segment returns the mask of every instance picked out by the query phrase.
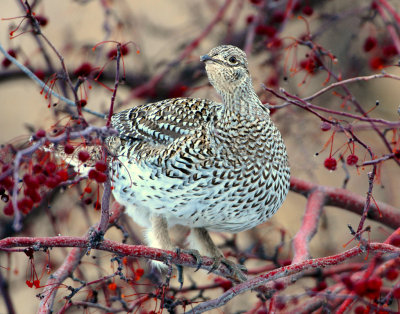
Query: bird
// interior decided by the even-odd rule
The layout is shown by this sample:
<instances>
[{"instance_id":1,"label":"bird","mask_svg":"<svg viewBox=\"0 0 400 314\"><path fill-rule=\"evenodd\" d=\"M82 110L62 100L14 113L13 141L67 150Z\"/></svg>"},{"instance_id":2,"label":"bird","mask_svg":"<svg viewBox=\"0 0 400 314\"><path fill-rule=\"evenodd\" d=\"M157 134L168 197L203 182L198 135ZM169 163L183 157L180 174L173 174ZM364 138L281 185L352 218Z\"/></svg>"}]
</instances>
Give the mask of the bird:
<instances>
[{"instance_id":1,"label":"bird","mask_svg":"<svg viewBox=\"0 0 400 314\"><path fill-rule=\"evenodd\" d=\"M281 134L271 119L269 109L262 104L253 87L246 54L240 48L230 45L219 45L200 58L204 64L209 81L221 97L221 101L195 98L174 98L137 106L111 115L111 125L119 133L106 138L106 145L110 155L109 165L113 196L117 202L126 207L126 212L137 223L145 228L145 238L147 246L168 250L176 249L168 233L169 228L175 225L189 226L188 247L219 262L226 261L223 254L210 237L209 231L235 233L250 229L268 220L280 208L288 193L290 176L290 170L287 153ZM155 261L155 265L162 268L161 262Z\"/></svg>"}]
</instances>

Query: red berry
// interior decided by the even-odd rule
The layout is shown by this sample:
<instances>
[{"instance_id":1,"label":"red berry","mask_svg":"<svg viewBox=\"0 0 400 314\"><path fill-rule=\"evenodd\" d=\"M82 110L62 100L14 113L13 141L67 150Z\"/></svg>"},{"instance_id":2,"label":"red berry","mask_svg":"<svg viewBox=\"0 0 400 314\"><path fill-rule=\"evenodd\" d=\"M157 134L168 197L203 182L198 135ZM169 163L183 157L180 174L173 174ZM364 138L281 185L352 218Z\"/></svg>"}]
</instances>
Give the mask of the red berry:
<instances>
[{"instance_id":1,"label":"red berry","mask_svg":"<svg viewBox=\"0 0 400 314\"><path fill-rule=\"evenodd\" d=\"M86 62L82 64L79 67L74 70L73 74L76 76L81 76L86 77L90 75L90 74L93 70L94 69L90 63Z\"/></svg>"},{"instance_id":2,"label":"red berry","mask_svg":"<svg viewBox=\"0 0 400 314\"><path fill-rule=\"evenodd\" d=\"M45 78L45 72L43 70L37 69L38 70L34 71L34 73L39 79L43 81Z\"/></svg>"},{"instance_id":3,"label":"red berry","mask_svg":"<svg viewBox=\"0 0 400 314\"><path fill-rule=\"evenodd\" d=\"M27 214L30 212L33 207L34 203L32 199L29 197L25 197L18 201L18 207L21 211L22 213Z\"/></svg>"},{"instance_id":4,"label":"red berry","mask_svg":"<svg viewBox=\"0 0 400 314\"><path fill-rule=\"evenodd\" d=\"M382 279L379 277L371 277L367 282L367 288L370 290L379 290L381 288L382 284Z\"/></svg>"},{"instance_id":5,"label":"red berry","mask_svg":"<svg viewBox=\"0 0 400 314\"><path fill-rule=\"evenodd\" d=\"M104 183L107 179L107 175L101 172L97 172L97 175L95 179L98 183Z\"/></svg>"},{"instance_id":6,"label":"red berry","mask_svg":"<svg viewBox=\"0 0 400 314\"><path fill-rule=\"evenodd\" d=\"M279 290L277 291L282 290L285 288L285 287L283 283L279 281L277 282L275 282L274 285L274 289Z\"/></svg>"},{"instance_id":7,"label":"red berry","mask_svg":"<svg viewBox=\"0 0 400 314\"><path fill-rule=\"evenodd\" d=\"M34 189L38 189L40 185L38 179L34 176L27 174L23 176L23 179L24 183L26 184L28 188Z\"/></svg>"},{"instance_id":8,"label":"red berry","mask_svg":"<svg viewBox=\"0 0 400 314\"><path fill-rule=\"evenodd\" d=\"M367 290L367 285L365 281L359 281L354 284L354 291L360 296L364 296Z\"/></svg>"},{"instance_id":9,"label":"red berry","mask_svg":"<svg viewBox=\"0 0 400 314\"><path fill-rule=\"evenodd\" d=\"M107 164L103 161L97 161L95 165L96 170L100 171L101 172L105 172L107 169Z\"/></svg>"},{"instance_id":10,"label":"red berry","mask_svg":"<svg viewBox=\"0 0 400 314\"><path fill-rule=\"evenodd\" d=\"M251 3L256 4L260 4L263 0L250 0Z\"/></svg>"},{"instance_id":11,"label":"red berry","mask_svg":"<svg viewBox=\"0 0 400 314\"><path fill-rule=\"evenodd\" d=\"M32 282L28 280L26 280L26 283L29 288L32 288L33 286L33 282Z\"/></svg>"},{"instance_id":12,"label":"red berry","mask_svg":"<svg viewBox=\"0 0 400 314\"><path fill-rule=\"evenodd\" d=\"M40 26L46 26L48 22L48 20L45 16L37 15L35 17Z\"/></svg>"},{"instance_id":13,"label":"red berry","mask_svg":"<svg viewBox=\"0 0 400 314\"><path fill-rule=\"evenodd\" d=\"M137 274L135 275L141 276L139 277L143 276L144 273L144 269L140 268L138 268L135 273Z\"/></svg>"},{"instance_id":14,"label":"red berry","mask_svg":"<svg viewBox=\"0 0 400 314\"><path fill-rule=\"evenodd\" d=\"M75 149L71 144L67 143L68 144L65 144L64 148L64 152L67 154L71 154L73 153Z\"/></svg>"},{"instance_id":15,"label":"red berry","mask_svg":"<svg viewBox=\"0 0 400 314\"><path fill-rule=\"evenodd\" d=\"M357 314L362 314L367 313L370 311L368 310L363 306L361 305L359 306L358 306L354 309L354 313Z\"/></svg>"},{"instance_id":16,"label":"red berry","mask_svg":"<svg viewBox=\"0 0 400 314\"><path fill-rule=\"evenodd\" d=\"M184 95L188 88L186 85L181 84L177 84L171 88L168 94L168 98L176 98L181 97Z\"/></svg>"},{"instance_id":17,"label":"red berry","mask_svg":"<svg viewBox=\"0 0 400 314\"><path fill-rule=\"evenodd\" d=\"M352 166L356 164L358 160L358 157L356 155L352 154L351 154L347 157L346 162L349 166Z\"/></svg>"},{"instance_id":18,"label":"red berry","mask_svg":"<svg viewBox=\"0 0 400 314\"><path fill-rule=\"evenodd\" d=\"M34 279L33 284L35 287L36 288L40 288L40 280L35 280Z\"/></svg>"},{"instance_id":19,"label":"red berry","mask_svg":"<svg viewBox=\"0 0 400 314\"><path fill-rule=\"evenodd\" d=\"M279 38L275 37L271 39L268 42L267 47L271 49L275 48L277 49L282 47L282 40Z\"/></svg>"},{"instance_id":20,"label":"red berry","mask_svg":"<svg viewBox=\"0 0 400 314\"><path fill-rule=\"evenodd\" d=\"M277 31L273 26L265 25L258 25L255 30L255 33L259 35L265 35L268 37L274 37Z\"/></svg>"},{"instance_id":21,"label":"red berry","mask_svg":"<svg viewBox=\"0 0 400 314\"><path fill-rule=\"evenodd\" d=\"M283 310L286 306L285 302L283 300L277 299L275 305L275 307L279 310Z\"/></svg>"},{"instance_id":22,"label":"red berry","mask_svg":"<svg viewBox=\"0 0 400 314\"><path fill-rule=\"evenodd\" d=\"M12 62L6 58L4 58L2 62L2 66L5 68L9 67L10 66ZM15 58L16 58L17 55L15 50L10 49L10 50L7 51L9 55L10 55Z\"/></svg>"},{"instance_id":23,"label":"red berry","mask_svg":"<svg viewBox=\"0 0 400 314\"><path fill-rule=\"evenodd\" d=\"M224 279L220 278L215 278L214 281L216 283L224 290L224 292L228 290L233 286L231 281L229 280Z\"/></svg>"},{"instance_id":24,"label":"red berry","mask_svg":"<svg viewBox=\"0 0 400 314\"><path fill-rule=\"evenodd\" d=\"M89 179L96 179L99 173L97 170L93 169L91 169L88 174Z\"/></svg>"},{"instance_id":25,"label":"red berry","mask_svg":"<svg viewBox=\"0 0 400 314\"><path fill-rule=\"evenodd\" d=\"M389 268L386 273L386 277L387 279L392 281L396 279L398 277L399 271L394 268Z\"/></svg>"},{"instance_id":26,"label":"red berry","mask_svg":"<svg viewBox=\"0 0 400 314\"><path fill-rule=\"evenodd\" d=\"M42 138L46 136L46 132L42 129L40 129L35 133L37 134L35 134L37 138Z\"/></svg>"},{"instance_id":27,"label":"red berry","mask_svg":"<svg viewBox=\"0 0 400 314\"><path fill-rule=\"evenodd\" d=\"M324 165L327 169L332 171L336 169L337 163L337 161L332 157L328 157L326 160L325 158Z\"/></svg>"},{"instance_id":28,"label":"red berry","mask_svg":"<svg viewBox=\"0 0 400 314\"><path fill-rule=\"evenodd\" d=\"M395 45L387 45L382 48L383 55L388 58L395 56L398 54L397 49Z\"/></svg>"},{"instance_id":29,"label":"red berry","mask_svg":"<svg viewBox=\"0 0 400 314\"><path fill-rule=\"evenodd\" d=\"M89 153L85 150L81 150L78 154L78 159L83 162L87 161L90 157Z\"/></svg>"},{"instance_id":30,"label":"red berry","mask_svg":"<svg viewBox=\"0 0 400 314\"><path fill-rule=\"evenodd\" d=\"M324 281L320 281L322 282L319 282L315 288L315 291L321 291L326 289L327 287L327 283Z\"/></svg>"},{"instance_id":31,"label":"red berry","mask_svg":"<svg viewBox=\"0 0 400 314\"><path fill-rule=\"evenodd\" d=\"M4 208L3 211L4 214L8 216L12 216L14 213L14 209L12 203L13 202L8 202Z\"/></svg>"},{"instance_id":32,"label":"red berry","mask_svg":"<svg viewBox=\"0 0 400 314\"><path fill-rule=\"evenodd\" d=\"M281 11L275 11L272 16L272 18L271 18L274 23L278 23L278 24L283 22L285 19L285 12Z\"/></svg>"},{"instance_id":33,"label":"red berry","mask_svg":"<svg viewBox=\"0 0 400 314\"><path fill-rule=\"evenodd\" d=\"M43 184L46 180L46 176L42 173L38 173L36 177L39 183L39 184Z\"/></svg>"},{"instance_id":34,"label":"red berry","mask_svg":"<svg viewBox=\"0 0 400 314\"><path fill-rule=\"evenodd\" d=\"M48 177L45 182L44 184L49 188L54 188L61 182L57 181L60 179L57 177L58 178L54 177Z\"/></svg>"},{"instance_id":35,"label":"red berry","mask_svg":"<svg viewBox=\"0 0 400 314\"><path fill-rule=\"evenodd\" d=\"M94 209L96 210L100 210L101 208L101 203L98 201L97 200L94 204Z\"/></svg>"},{"instance_id":36,"label":"red berry","mask_svg":"<svg viewBox=\"0 0 400 314\"><path fill-rule=\"evenodd\" d=\"M374 70L381 70L383 68L385 61L382 57L374 57L370 59L369 63L370 67Z\"/></svg>"},{"instance_id":37,"label":"red berry","mask_svg":"<svg viewBox=\"0 0 400 314\"><path fill-rule=\"evenodd\" d=\"M313 9L312 7L307 5L308 6L303 7L302 11L303 13L304 14L308 16L311 16L313 13Z\"/></svg>"},{"instance_id":38,"label":"red berry","mask_svg":"<svg viewBox=\"0 0 400 314\"><path fill-rule=\"evenodd\" d=\"M88 205L92 203L92 199L91 198L88 198L84 199L83 203L84 201L84 204Z\"/></svg>"},{"instance_id":39,"label":"red berry","mask_svg":"<svg viewBox=\"0 0 400 314\"><path fill-rule=\"evenodd\" d=\"M78 100L77 105L79 107L85 107L87 104L87 100L83 99L79 99L81 100Z\"/></svg>"},{"instance_id":40,"label":"red berry","mask_svg":"<svg viewBox=\"0 0 400 314\"><path fill-rule=\"evenodd\" d=\"M400 299L400 287L399 287L393 290L393 297L397 299Z\"/></svg>"},{"instance_id":41,"label":"red berry","mask_svg":"<svg viewBox=\"0 0 400 314\"><path fill-rule=\"evenodd\" d=\"M247 15L246 22L247 24L251 24L254 20L254 15L249 15L248 17Z\"/></svg>"},{"instance_id":42,"label":"red berry","mask_svg":"<svg viewBox=\"0 0 400 314\"><path fill-rule=\"evenodd\" d=\"M353 283L350 277L351 276L346 276L342 278L342 281L344 285L345 285L347 289L352 290L353 290Z\"/></svg>"},{"instance_id":43,"label":"red berry","mask_svg":"<svg viewBox=\"0 0 400 314\"><path fill-rule=\"evenodd\" d=\"M279 80L277 76L275 75L273 75L269 77L266 82L266 85L270 87L277 87L279 83Z\"/></svg>"},{"instance_id":44,"label":"red berry","mask_svg":"<svg viewBox=\"0 0 400 314\"><path fill-rule=\"evenodd\" d=\"M41 198L41 197L38 191L34 189L28 188L24 190L24 193L25 195L30 197L34 203L36 203L40 202Z\"/></svg>"},{"instance_id":45,"label":"red berry","mask_svg":"<svg viewBox=\"0 0 400 314\"><path fill-rule=\"evenodd\" d=\"M48 162L45 167L45 171L50 175L54 173L56 169L56 164L52 162Z\"/></svg>"},{"instance_id":46,"label":"red berry","mask_svg":"<svg viewBox=\"0 0 400 314\"><path fill-rule=\"evenodd\" d=\"M84 192L87 193L91 193L92 191L93 190L89 187L85 187Z\"/></svg>"},{"instance_id":47,"label":"red berry","mask_svg":"<svg viewBox=\"0 0 400 314\"><path fill-rule=\"evenodd\" d=\"M63 169L59 171L55 174L60 178L60 180L63 182L67 181L69 177L68 172L66 169Z\"/></svg>"},{"instance_id":48,"label":"red berry","mask_svg":"<svg viewBox=\"0 0 400 314\"><path fill-rule=\"evenodd\" d=\"M391 245L398 247L400 247L400 235L396 235L393 237L392 238L390 242Z\"/></svg>"},{"instance_id":49,"label":"red berry","mask_svg":"<svg viewBox=\"0 0 400 314\"><path fill-rule=\"evenodd\" d=\"M13 188L13 181L11 177L6 177L0 181L0 185L4 187L5 189L10 190Z\"/></svg>"},{"instance_id":50,"label":"red berry","mask_svg":"<svg viewBox=\"0 0 400 314\"><path fill-rule=\"evenodd\" d=\"M108 58L112 59L117 57L117 48L110 50L107 55ZM120 48L120 52L123 56L128 54L129 52L129 47L128 49L127 45L122 45Z\"/></svg>"},{"instance_id":51,"label":"red berry","mask_svg":"<svg viewBox=\"0 0 400 314\"><path fill-rule=\"evenodd\" d=\"M320 126L321 130L324 131L329 131L331 128L331 124L329 122L325 121L323 121Z\"/></svg>"},{"instance_id":52,"label":"red berry","mask_svg":"<svg viewBox=\"0 0 400 314\"><path fill-rule=\"evenodd\" d=\"M369 38L368 36L364 42L363 49L366 52L368 52L375 48L377 45L377 39L375 37L371 37L371 35Z\"/></svg>"},{"instance_id":53,"label":"red berry","mask_svg":"<svg viewBox=\"0 0 400 314\"><path fill-rule=\"evenodd\" d=\"M43 167L41 165L37 164L33 166L32 170L34 174L37 174L42 172L43 171Z\"/></svg>"},{"instance_id":54,"label":"red berry","mask_svg":"<svg viewBox=\"0 0 400 314\"><path fill-rule=\"evenodd\" d=\"M113 291L114 291L118 288L117 287L116 283L113 282L113 283L108 284L108 288Z\"/></svg>"}]
</instances>

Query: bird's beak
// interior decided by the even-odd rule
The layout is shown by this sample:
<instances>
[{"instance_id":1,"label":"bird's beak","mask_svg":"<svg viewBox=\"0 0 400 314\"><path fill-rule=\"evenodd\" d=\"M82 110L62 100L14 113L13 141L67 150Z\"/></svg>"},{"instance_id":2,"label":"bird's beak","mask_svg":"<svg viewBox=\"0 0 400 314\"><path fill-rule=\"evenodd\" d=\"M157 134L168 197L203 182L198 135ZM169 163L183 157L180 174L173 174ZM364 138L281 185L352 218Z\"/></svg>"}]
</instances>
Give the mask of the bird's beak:
<instances>
[{"instance_id":1,"label":"bird's beak","mask_svg":"<svg viewBox=\"0 0 400 314\"><path fill-rule=\"evenodd\" d=\"M200 60L201 62L212 61L214 60L207 54L206 54L202 56L201 55Z\"/></svg>"}]
</instances>

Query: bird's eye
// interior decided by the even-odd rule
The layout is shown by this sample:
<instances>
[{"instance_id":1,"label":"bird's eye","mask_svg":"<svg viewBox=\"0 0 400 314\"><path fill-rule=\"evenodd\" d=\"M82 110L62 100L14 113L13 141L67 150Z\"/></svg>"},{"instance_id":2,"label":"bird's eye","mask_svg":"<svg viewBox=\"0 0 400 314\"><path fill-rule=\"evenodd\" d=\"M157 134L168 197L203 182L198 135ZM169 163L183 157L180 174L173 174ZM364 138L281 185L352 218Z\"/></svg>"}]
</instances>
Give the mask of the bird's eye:
<instances>
[{"instance_id":1,"label":"bird's eye","mask_svg":"<svg viewBox=\"0 0 400 314\"><path fill-rule=\"evenodd\" d=\"M237 57L231 56L228 61L232 64L237 64L238 62L239 61L235 58Z\"/></svg>"}]
</instances>

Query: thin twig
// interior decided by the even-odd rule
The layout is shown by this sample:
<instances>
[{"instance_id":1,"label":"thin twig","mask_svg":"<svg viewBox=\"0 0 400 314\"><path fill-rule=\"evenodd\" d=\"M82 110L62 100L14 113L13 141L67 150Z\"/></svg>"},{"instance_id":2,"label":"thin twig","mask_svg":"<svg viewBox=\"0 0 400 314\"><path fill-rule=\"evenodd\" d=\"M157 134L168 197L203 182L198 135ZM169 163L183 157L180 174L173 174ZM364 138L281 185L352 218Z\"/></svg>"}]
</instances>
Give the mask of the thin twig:
<instances>
[{"instance_id":1,"label":"thin twig","mask_svg":"<svg viewBox=\"0 0 400 314\"><path fill-rule=\"evenodd\" d=\"M0 43L0 50L7 59L9 60L28 76L28 77L34 81L47 93L49 93L65 103L70 106L76 107L77 106L75 102L61 95L60 95L52 89L50 88L31 71L17 60L9 54L7 52ZM102 118L106 118L106 115L97 112L87 108L82 108L82 110L95 116Z\"/></svg>"}]
</instances>

